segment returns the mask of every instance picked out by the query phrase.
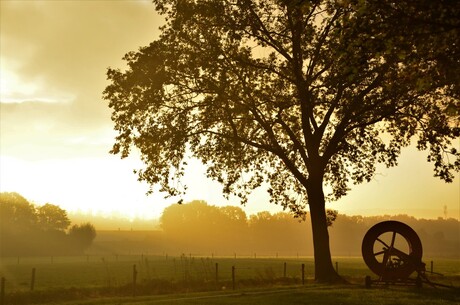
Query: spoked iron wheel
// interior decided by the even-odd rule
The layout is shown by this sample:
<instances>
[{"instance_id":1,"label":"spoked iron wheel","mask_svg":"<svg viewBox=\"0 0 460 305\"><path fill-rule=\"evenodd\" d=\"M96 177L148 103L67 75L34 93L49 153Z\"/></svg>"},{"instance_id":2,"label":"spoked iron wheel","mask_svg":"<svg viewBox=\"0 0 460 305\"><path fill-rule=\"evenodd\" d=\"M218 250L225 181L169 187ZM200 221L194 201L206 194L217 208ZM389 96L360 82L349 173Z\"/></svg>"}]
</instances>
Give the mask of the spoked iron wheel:
<instances>
[{"instance_id":1,"label":"spoked iron wheel","mask_svg":"<svg viewBox=\"0 0 460 305\"><path fill-rule=\"evenodd\" d=\"M406 279L415 271L421 269L422 247L421 242L418 236L414 230L405 224L397 221L385 221L375 225L368 231L364 237L362 245L362 253L364 261L370 269L384 280L391 280Z\"/></svg>"}]
</instances>

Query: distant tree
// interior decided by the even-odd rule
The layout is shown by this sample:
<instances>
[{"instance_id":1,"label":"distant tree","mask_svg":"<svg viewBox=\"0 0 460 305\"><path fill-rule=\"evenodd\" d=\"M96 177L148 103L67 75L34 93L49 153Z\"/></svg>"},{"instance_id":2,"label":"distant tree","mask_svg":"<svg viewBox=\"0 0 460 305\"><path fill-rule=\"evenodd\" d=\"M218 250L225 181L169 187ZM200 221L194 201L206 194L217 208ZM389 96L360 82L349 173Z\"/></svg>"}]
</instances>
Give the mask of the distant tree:
<instances>
[{"instance_id":1,"label":"distant tree","mask_svg":"<svg viewBox=\"0 0 460 305\"><path fill-rule=\"evenodd\" d=\"M62 231L66 230L69 226L71 222L67 216L67 212L58 206L48 203L44 205L37 208L37 214L38 224L42 230L57 230Z\"/></svg>"},{"instance_id":2,"label":"distant tree","mask_svg":"<svg viewBox=\"0 0 460 305\"><path fill-rule=\"evenodd\" d=\"M322 281L341 280L333 268L329 245L328 224L325 202L346 195L350 183L369 181L374 177L377 162L395 167L401 150L415 139L418 149L430 151L428 160L434 163L435 175L448 182L453 180L453 172L460 170L460 154L450 143L460 135L458 111L460 107L458 70L449 67L458 67L458 26L460 9L457 1L438 1L322 0L308 1L288 0L196 1L154 0L157 10L167 18L160 37L149 45L125 56L128 66L126 71L108 69L109 85L103 93L113 111L112 119L119 134L111 152L126 157L133 146L139 149L146 167L139 171L139 179L158 185L173 197L187 191L180 182L185 170L186 158L190 153L201 160L208 168L207 175L223 184L223 193L238 195L244 203L253 189L267 182L272 200L303 218L309 205L313 236L316 279ZM325 194L323 186L328 185L331 192ZM413 25L414 18L421 21Z\"/></svg>"},{"instance_id":3,"label":"distant tree","mask_svg":"<svg viewBox=\"0 0 460 305\"><path fill-rule=\"evenodd\" d=\"M93 225L87 223L79 226L74 224L67 234L65 231L70 225L70 221L67 216L67 212L58 206L49 203L38 207L32 204L20 194L15 193L4 192L0 194L0 256L23 255L48 255L69 254L73 252L81 252L91 244L95 237L96 232ZM75 247L68 247L68 241Z\"/></svg>"},{"instance_id":4,"label":"distant tree","mask_svg":"<svg viewBox=\"0 0 460 305\"><path fill-rule=\"evenodd\" d=\"M247 220L247 218L246 214L240 207L230 206L224 206L219 209L222 215L229 220L238 223L245 224Z\"/></svg>"},{"instance_id":5,"label":"distant tree","mask_svg":"<svg viewBox=\"0 0 460 305\"><path fill-rule=\"evenodd\" d=\"M160 226L168 240L172 241L181 246L186 250L194 249L204 251L235 251L235 249L244 247L248 239L246 235L247 231L247 218L245 212L239 207L230 206L220 207L209 205L204 201L196 200L180 205L172 205L164 209L160 221Z\"/></svg>"},{"instance_id":6,"label":"distant tree","mask_svg":"<svg viewBox=\"0 0 460 305\"><path fill-rule=\"evenodd\" d=\"M30 228L36 225L37 219L35 208L31 203L21 195L15 192L2 192L0 195L0 223L5 226L25 227Z\"/></svg>"},{"instance_id":7,"label":"distant tree","mask_svg":"<svg viewBox=\"0 0 460 305\"><path fill-rule=\"evenodd\" d=\"M13 192L2 192L0 195L0 256L6 256L20 254L30 252L30 241L33 240L32 236L36 231L36 220L35 207L27 201L24 197L17 193Z\"/></svg>"},{"instance_id":8,"label":"distant tree","mask_svg":"<svg viewBox=\"0 0 460 305\"><path fill-rule=\"evenodd\" d=\"M90 223L85 223L80 225L73 225L69 230L68 235L72 244L76 248L78 252L82 252L90 247L96 236L96 230L94 226Z\"/></svg>"},{"instance_id":9,"label":"distant tree","mask_svg":"<svg viewBox=\"0 0 460 305\"><path fill-rule=\"evenodd\" d=\"M221 237L221 228L219 225L220 212L218 208L208 204L204 201L198 200L193 201L182 205L172 205L164 209L164 210L160 219L160 225L164 232L170 238L187 247L194 245L199 245L204 243L204 241L215 244Z\"/></svg>"}]
</instances>

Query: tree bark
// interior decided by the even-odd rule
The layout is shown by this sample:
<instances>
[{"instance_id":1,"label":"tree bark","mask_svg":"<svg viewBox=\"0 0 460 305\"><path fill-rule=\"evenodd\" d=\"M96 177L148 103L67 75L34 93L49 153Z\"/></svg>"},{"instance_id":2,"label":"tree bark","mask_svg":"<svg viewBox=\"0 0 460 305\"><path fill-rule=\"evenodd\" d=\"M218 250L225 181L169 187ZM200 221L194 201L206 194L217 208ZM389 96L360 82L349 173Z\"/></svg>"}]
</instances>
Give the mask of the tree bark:
<instances>
[{"instance_id":1,"label":"tree bark","mask_svg":"<svg viewBox=\"0 0 460 305\"><path fill-rule=\"evenodd\" d=\"M310 212L314 249L315 275L315 280L319 282L343 282L343 279L338 274L334 268L332 262L329 242L329 238L326 214L324 193L323 191L322 178L314 178L310 176L309 179L310 184L307 188Z\"/></svg>"}]
</instances>

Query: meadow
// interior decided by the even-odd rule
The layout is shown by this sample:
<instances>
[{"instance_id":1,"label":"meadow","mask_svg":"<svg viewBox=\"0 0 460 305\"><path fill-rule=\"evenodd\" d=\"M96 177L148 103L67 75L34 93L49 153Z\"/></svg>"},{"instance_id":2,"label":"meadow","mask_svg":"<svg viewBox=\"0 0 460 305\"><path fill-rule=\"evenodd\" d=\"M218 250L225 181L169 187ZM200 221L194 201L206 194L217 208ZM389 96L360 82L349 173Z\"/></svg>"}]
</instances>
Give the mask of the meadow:
<instances>
[{"instance_id":1,"label":"meadow","mask_svg":"<svg viewBox=\"0 0 460 305\"><path fill-rule=\"evenodd\" d=\"M5 304L57 303L68 302L72 304L127 304L131 302L138 304L202 304L236 304L238 298L245 298L244 304L257 304L267 297L263 303L267 304L288 294L290 298L302 298L306 293L310 298L350 300L341 304L359 304L363 294L386 294L380 288L368 290L364 289L364 276L369 275L375 277L364 263L361 257L334 257L339 272L350 284L337 289L332 289L328 286L320 285L314 282L314 266L312 257L293 257L235 256L229 257L195 256L191 254L173 255L141 255L80 256L68 257L16 257L2 258L0 266L0 277L5 279ZM425 258L428 272L432 260L434 271L443 275L428 275L431 280L449 285L460 286L460 261L455 259ZM448 302L443 304L459 304L458 290L453 290L447 293L443 292L447 299L438 297L437 293L446 289L427 288L431 296L420 301L433 299ZM402 296L412 291L414 287L392 288L397 292L399 301L412 296ZM330 304L318 301L313 304ZM365 297L361 301L370 300Z\"/></svg>"}]
</instances>

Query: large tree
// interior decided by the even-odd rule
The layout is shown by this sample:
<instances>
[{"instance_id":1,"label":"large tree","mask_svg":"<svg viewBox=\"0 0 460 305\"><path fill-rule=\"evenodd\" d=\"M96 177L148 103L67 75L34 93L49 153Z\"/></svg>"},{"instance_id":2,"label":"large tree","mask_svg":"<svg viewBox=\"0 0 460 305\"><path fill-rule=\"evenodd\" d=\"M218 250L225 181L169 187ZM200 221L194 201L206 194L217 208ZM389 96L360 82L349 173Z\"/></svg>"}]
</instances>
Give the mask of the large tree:
<instances>
[{"instance_id":1,"label":"large tree","mask_svg":"<svg viewBox=\"0 0 460 305\"><path fill-rule=\"evenodd\" d=\"M458 18L446 18L459 15L458 4L442 0L443 6L419 10L413 1L391 2L387 1L335 0L300 1L276 0L214 0L202 1L180 0L155 0L156 10L167 19L159 38L136 52L130 52L124 58L129 66L126 70L108 69L108 78L111 83L103 93L112 110L112 119L118 134L112 153L126 157L134 146L139 150L145 167L138 172L140 179L156 185L172 196L179 196L187 190L180 182L189 155L198 158L207 166L207 175L223 184L223 193L238 195L244 204L251 190L267 183L272 202L280 204L298 216L304 216L308 205L311 217L314 247L316 279L322 281L338 280L331 261L325 202L346 195L350 183L369 181L374 176L377 163L395 166L401 149L415 139L418 149L429 150L429 160L434 163L435 175L446 181L452 181L454 172L460 169L459 154L450 143L459 136L458 111L458 73L449 73L447 67L458 67Z\"/></svg>"}]
</instances>

